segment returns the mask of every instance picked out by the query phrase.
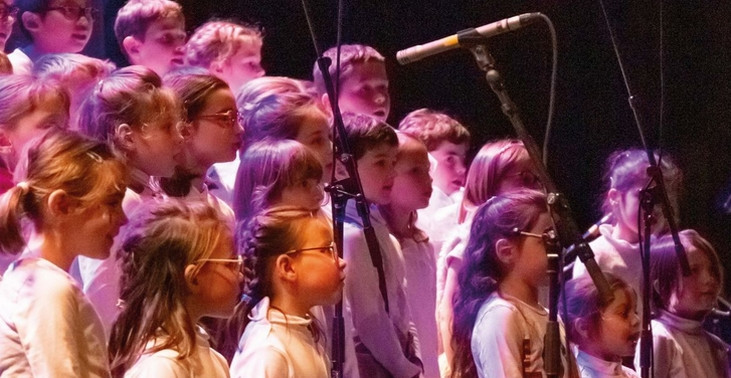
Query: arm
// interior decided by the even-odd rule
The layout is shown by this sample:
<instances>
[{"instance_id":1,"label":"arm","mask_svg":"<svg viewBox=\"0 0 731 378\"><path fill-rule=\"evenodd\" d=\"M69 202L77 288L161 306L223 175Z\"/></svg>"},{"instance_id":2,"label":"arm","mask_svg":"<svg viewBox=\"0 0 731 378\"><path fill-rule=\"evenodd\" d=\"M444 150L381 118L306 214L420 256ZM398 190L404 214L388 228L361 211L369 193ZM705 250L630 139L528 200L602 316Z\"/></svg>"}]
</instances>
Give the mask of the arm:
<instances>
[{"instance_id":1,"label":"arm","mask_svg":"<svg viewBox=\"0 0 731 378\"><path fill-rule=\"evenodd\" d=\"M410 362L405 356L393 323L386 312L378 285L378 278L376 270L372 264L363 233L361 229L352 227L346 227L344 238L344 246L345 258L348 264L345 285L345 292L351 311L355 333L377 361L396 377L414 377L421 372L420 367ZM389 298L392 304L396 298Z\"/></svg>"},{"instance_id":2,"label":"arm","mask_svg":"<svg viewBox=\"0 0 731 378\"><path fill-rule=\"evenodd\" d=\"M445 281L445 286L441 301L438 305L438 325L445 355L450 368L453 360L454 352L452 345L452 332L453 310L453 299L455 294L459 288L457 280L458 272L462 264L462 260L453 259L453 261L449 264Z\"/></svg>"}]
</instances>

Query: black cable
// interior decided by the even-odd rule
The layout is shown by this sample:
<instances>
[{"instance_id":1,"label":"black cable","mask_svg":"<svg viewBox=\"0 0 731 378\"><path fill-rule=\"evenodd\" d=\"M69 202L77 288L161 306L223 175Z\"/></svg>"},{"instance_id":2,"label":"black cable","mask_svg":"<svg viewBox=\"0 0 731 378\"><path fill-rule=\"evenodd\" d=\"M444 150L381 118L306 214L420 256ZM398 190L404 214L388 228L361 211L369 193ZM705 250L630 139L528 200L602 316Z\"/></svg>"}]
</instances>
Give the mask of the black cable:
<instances>
[{"instance_id":1,"label":"black cable","mask_svg":"<svg viewBox=\"0 0 731 378\"><path fill-rule=\"evenodd\" d=\"M548 148L555 109L555 89L557 73L558 50L557 45L557 37L555 28L551 20L545 15L539 12L539 16L548 26L551 37L552 51L552 69L551 74L548 115L547 120L542 153L543 164L547 166L548 164Z\"/></svg>"}]
</instances>

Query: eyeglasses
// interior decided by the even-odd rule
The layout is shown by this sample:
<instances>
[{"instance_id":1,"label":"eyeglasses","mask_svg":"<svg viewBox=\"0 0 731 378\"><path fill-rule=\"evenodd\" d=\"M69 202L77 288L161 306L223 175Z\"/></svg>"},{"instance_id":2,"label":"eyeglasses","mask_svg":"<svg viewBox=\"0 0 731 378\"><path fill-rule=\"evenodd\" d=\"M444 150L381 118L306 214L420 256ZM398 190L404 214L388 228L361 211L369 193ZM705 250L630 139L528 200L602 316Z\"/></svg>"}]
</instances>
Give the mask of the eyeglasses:
<instances>
[{"instance_id":1,"label":"eyeglasses","mask_svg":"<svg viewBox=\"0 0 731 378\"><path fill-rule=\"evenodd\" d=\"M46 8L46 11L51 11L55 10L60 12L67 20L72 21L77 21L83 16L90 21L94 20L99 14L99 10L91 7L65 6L58 6L56 7L52 7Z\"/></svg>"},{"instance_id":2,"label":"eyeglasses","mask_svg":"<svg viewBox=\"0 0 731 378\"><path fill-rule=\"evenodd\" d=\"M220 125L224 125L229 128L235 128L238 124L239 115L237 111L233 109L231 109L225 112L204 115L200 115L196 118L201 119L210 119Z\"/></svg>"},{"instance_id":3,"label":"eyeglasses","mask_svg":"<svg viewBox=\"0 0 731 378\"><path fill-rule=\"evenodd\" d=\"M235 259L217 259L213 258L196 260L194 263L196 264L205 263L218 263L225 264L226 267L233 271L240 271L243 264L243 258L241 255L237 255Z\"/></svg>"},{"instance_id":4,"label":"eyeglasses","mask_svg":"<svg viewBox=\"0 0 731 378\"><path fill-rule=\"evenodd\" d=\"M524 187L531 188L535 188L540 186L540 180L537 175L530 171L521 171L521 172L506 176L509 177L518 177L521 183Z\"/></svg>"},{"instance_id":5,"label":"eyeglasses","mask_svg":"<svg viewBox=\"0 0 731 378\"><path fill-rule=\"evenodd\" d=\"M290 250L283 253L286 254L291 254L309 251L319 251L324 254L325 253L329 254L334 261L338 261L339 257L336 251L334 243L327 246L296 249Z\"/></svg>"},{"instance_id":6,"label":"eyeglasses","mask_svg":"<svg viewBox=\"0 0 731 378\"><path fill-rule=\"evenodd\" d=\"M15 19L17 16L19 9L17 6L13 5L9 5L2 1L0 1L0 20L4 21L11 17Z\"/></svg>"}]
</instances>

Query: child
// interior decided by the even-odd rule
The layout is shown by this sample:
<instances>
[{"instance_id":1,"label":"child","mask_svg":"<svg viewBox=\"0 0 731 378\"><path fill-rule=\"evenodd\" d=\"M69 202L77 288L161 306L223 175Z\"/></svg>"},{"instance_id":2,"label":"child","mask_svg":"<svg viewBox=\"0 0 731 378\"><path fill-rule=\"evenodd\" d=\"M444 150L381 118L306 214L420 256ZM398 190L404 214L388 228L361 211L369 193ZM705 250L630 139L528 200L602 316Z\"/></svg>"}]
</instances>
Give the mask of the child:
<instances>
[{"instance_id":1,"label":"child","mask_svg":"<svg viewBox=\"0 0 731 378\"><path fill-rule=\"evenodd\" d=\"M567 282L564 290L568 319L567 331L569 340L579 348L576 358L580 375L583 378L622 377L629 378L640 378L636 372L622 365L622 358L634 356L640 333L640 320L637 314L637 295L628 284L610 273L603 273L615 299L610 304L603 303L595 285L589 276L583 276Z\"/></svg>"},{"instance_id":2,"label":"child","mask_svg":"<svg viewBox=\"0 0 731 378\"><path fill-rule=\"evenodd\" d=\"M639 192L649 181L646 171L649 166L646 151L641 149L630 149L615 152L608 157L605 178L607 188L602 207L604 214L611 214L611 224L604 224L599 227L600 236L589 244L601 269L614 274L629 284L642 299L642 264L639 244L638 231L644 231L644 227L638 228ZM662 158L662 170L669 199L674 209L678 209L677 203L682 180L682 173L673 161L672 157L665 153ZM653 229L653 235L657 236L665 232L667 225L657 205L655 213L657 221ZM578 277L587 273L584 265L578 258L574 264L573 276ZM640 305L638 313L643 314L643 309Z\"/></svg>"},{"instance_id":3,"label":"child","mask_svg":"<svg viewBox=\"0 0 731 378\"><path fill-rule=\"evenodd\" d=\"M69 127L73 130L78 130L78 112L82 102L86 98L98 81L108 76L115 68L114 64L109 62L79 54L66 53L64 54L51 54L43 56L37 61L32 70L32 75L40 80L55 80L68 91L70 97L69 120Z\"/></svg>"},{"instance_id":4,"label":"child","mask_svg":"<svg viewBox=\"0 0 731 378\"><path fill-rule=\"evenodd\" d=\"M246 281L244 295L247 301L238 305L236 319L244 321L235 322L239 327L239 336L245 327L231 364L232 377L330 377L330 362L325 351L322 327L310 312L312 307L333 304L341 299L345 264L334 249L331 224L322 213L294 207L276 207L264 211L253 218L249 228L243 235L240 244L246 265L245 269Z\"/></svg>"},{"instance_id":5,"label":"child","mask_svg":"<svg viewBox=\"0 0 731 378\"><path fill-rule=\"evenodd\" d=\"M18 14L18 7L13 4L13 0L2 0L0 3L0 52L5 52L6 43L12 32L13 26Z\"/></svg>"},{"instance_id":6,"label":"child","mask_svg":"<svg viewBox=\"0 0 731 378\"><path fill-rule=\"evenodd\" d=\"M715 250L710 243L693 230L683 230L678 234L686 251L692 275L684 277L680 269L672 237L668 235L659 238L652 247L651 268L651 279L654 291L652 297L656 314L652 322L654 375L658 378L675 377L731 377L729 362L729 346L718 338L703 330L702 322L716 304L721 290L722 276L721 265ZM635 368L640 370L639 349L635 355Z\"/></svg>"},{"instance_id":7,"label":"child","mask_svg":"<svg viewBox=\"0 0 731 378\"><path fill-rule=\"evenodd\" d=\"M471 164L467 177L464 197L461 203L443 208L435 222L443 228L452 229L449 238L440 236L446 240L440 251L437 268L437 290L438 322L446 360L442 364L443 369L448 370L452 360L452 350L451 339L453 298L458 289L457 276L464 264L464 250L468 240L473 214L478 207L494 196L522 189L536 189L541 186L534 173L535 169L521 141L506 139L487 143L479 151Z\"/></svg>"},{"instance_id":8,"label":"child","mask_svg":"<svg viewBox=\"0 0 731 378\"><path fill-rule=\"evenodd\" d=\"M158 374L180 377L187 376L228 377L228 365L222 356L209 347L207 334L196 324L204 316L223 318L232 314L240 293L239 286L243 279L241 271L242 260L235 252L233 235L224 217L214 208L203 202L186 203L175 200L168 200L142 209L136 213L133 221L121 236L124 240L118 256L123 267L120 300L122 310L114 325L109 344L113 376L140 377Z\"/></svg>"},{"instance_id":9,"label":"child","mask_svg":"<svg viewBox=\"0 0 731 378\"><path fill-rule=\"evenodd\" d=\"M181 7L178 3L168 0L130 0L118 11L114 26L114 32L122 52L131 64L145 66L161 76L174 68L182 66L184 62L184 48L186 36L185 29L185 21Z\"/></svg>"},{"instance_id":10,"label":"child","mask_svg":"<svg viewBox=\"0 0 731 378\"><path fill-rule=\"evenodd\" d=\"M262 32L259 28L248 25L242 25L228 21L209 21L196 29L185 46L186 60L187 65L202 67L210 70L215 75L225 81L234 93L238 94L242 86L253 79L263 76L265 72L261 65Z\"/></svg>"},{"instance_id":11,"label":"child","mask_svg":"<svg viewBox=\"0 0 731 378\"><path fill-rule=\"evenodd\" d=\"M183 163L178 166L172 178L161 178L160 184L165 193L171 196L205 200L225 214L233 225L234 213L227 204L209 193L206 175L209 168L215 163L233 160L242 145L243 129L239 123L234 96L226 83L202 69L182 69L168 73L165 77L165 84L176 92L184 106L184 115L187 126L184 133L184 154Z\"/></svg>"},{"instance_id":12,"label":"child","mask_svg":"<svg viewBox=\"0 0 731 378\"><path fill-rule=\"evenodd\" d=\"M538 286L546 277L547 257L542 235L551 229L552 222L548 213L545 195L539 192L530 190L521 190L491 198L478 209L472 223L470 238L466 248L463 268L459 273L460 290L456 294L454 305L453 339L454 355L452 374L462 377L519 377L544 375L543 344L548 318L547 310L538 304ZM571 376L565 360L565 349L561 348L565 376Z\"/></svg>"},{"instance_id":13,"label":"child","mask_svg":"<svg viewBox=\"0 0 731 378\"><path fill-rule=\"evenodd\" d=\"M94 19L98 17L99 10L91 7L91 0L68 0L62 3L55 3L51 0L16 0L15 2L19 9L20 29L31 41L29 45L18 48L8 55L13 67L15 74L30 74L35 61L45 54L58 53L78 53L82 51L91 37Z\"/></svg>"},{"instance_id":14,"label":"child","mask_svg":"<svg viewBox=\"0 0 731 378\"><path fill-rule=\"evenodd\" d=\"M316 156L307 147L296 141L284 139L272 141L264 140L251 145L242 156L242 161L237 176L234 194L234 211L239 222L244 222L262 210L278 205L286 205L302 207L312 211L319 209L324 199L324 192L319 180L322 175L322 168Z\"/></svg>"},{"instance_id":15,"label":"child","mask_svg":"<svg viewBox=\"0 0 731 378\"><path fill-rule=\"evenodd\" d=\"M378 276L370 257L363 232L361 220L353 201L349 201L346 211L344 234L344 256L350 267L345 292L353 325L353 337L360 377L377 377L390 375L396 377L413 377L422 373L422 366L416 349L418 344L404 287L405 275L404 263L399 250L376 206L389 204L396 174L394 169L398 147L398 139L392 127L369 116L345 113L344 120L348 139L361 181L365 199L371 207L370 215L382 257L389 311L387 313L379 285Z\"/></svg>"},{"instance_id":16,"label":"child","mask_svg":"<svg viewBox=\"0 0 731 378\"><path fill-rule=\"evenodd\" d=\"M465 181L466 168L465 161L467 152L470 146L470 134L466 127L446 114L425 108L410 112L399 124L399 130L422 141L425 145L434 163L432 170L434 192L428 208L423 210L432 210L431 214L438 209L447 205L459 202Z\"/></svg>"},{"instance_id":17,"label":"child","mask_svg":"<svg viewBox=\"0 0 731 378\"><path fill-rule=\"evenodd\" d=\"M427 206L432 190L432 180L429 174L429 162L427 150L422 142L404 133L398 133L399 147L395 166L396 174L391 192L391 203L378 207L388 226L390 232L398 239L405 262L407 287L406 292L413 319L419 339L421 356L424 367L424 377L440 377L438 362L439 345L436 318L436 255L427 235L417 227L417 210Z\"/></svg>"},{"instance_id":18,"label":"child","mask_svg":"<svg viewBox=\"0 0 731 378\"><path fill-rule=\"evenodd\" d=\"M115 159L106 145L67 131L47 133L32 143L28 150L25 174L20 182L0 199L0 251L22 256L12 264L0 283L0 372L8 376L44 376L109 377L109 369L103 327L94 309L68 272L73 260L80 255L98 259L107 258L114 237L126 219L121 207L125 184L126 169L122 163ZM34 239L26 241L22 234L23 224L34 225Z\"/></svg>"},{"instance_id":19,"label":"child","mask_svg":"<svg viewBox=\"0 0 731 378\"><path fill-rule=\"evenodd\" d=\"M162 87L161 79L153 71L141 66L130 66L118 70L98 83L81 107L79 125L81 130L101 140L107 141L130 169L130 178L123 203L124 213L130 215L142 204L161 196L151 177L171 177L180 160L181 146L181 104L173 91ZM119 282L120 268L113 257L100 262L79 258L79 265L85 291L94 305L108 331L118 311ZM114 250L120 245L117 239Z\"/></svg>"},{"instance_id":20,"label":"child","mask_svg":"<svg viewBox=\"0 0 731 378\"><path fill-rule=\"evenodd\" d=\"M244 86L237 96L237 103L242 125L246 131L246 141L248 145L264 139L272 140L291 139L296 140L308 147L315 153L323 168L323 175L320 180L324 182L332 167L332 146L329 134L329 125L327 117L316 105L314 99L306 93L304 85L296 80L283 77L263 77L251 81ZM239 163L232 163L235 167L219 164L214 166L215 170L214 175L226 189L233 188L235 173L239 167ZM229 189L228 193L221 193L222 198L233 198Z\"/></svg>"},{"instance_id":21,"label":"child","mask_svg":"<svg viewBox=\"0 0 731 378\"><path fill-rule=\"evenodd\" d=\"M348 112L365 114L385 122L390 112L390 96L388 91L389 83L386 71L385 58L373 48L368 45L341 45L340 67L339 108L342 113ZM330 111L330 103L326 90L322 72L316 62L313 69L313 78L318 94L322 109ZM323 55L333 60L328 70L334 85L336 81L336 61L337 49L334 47L327 50Z\"/></svg>"}]
</instances>

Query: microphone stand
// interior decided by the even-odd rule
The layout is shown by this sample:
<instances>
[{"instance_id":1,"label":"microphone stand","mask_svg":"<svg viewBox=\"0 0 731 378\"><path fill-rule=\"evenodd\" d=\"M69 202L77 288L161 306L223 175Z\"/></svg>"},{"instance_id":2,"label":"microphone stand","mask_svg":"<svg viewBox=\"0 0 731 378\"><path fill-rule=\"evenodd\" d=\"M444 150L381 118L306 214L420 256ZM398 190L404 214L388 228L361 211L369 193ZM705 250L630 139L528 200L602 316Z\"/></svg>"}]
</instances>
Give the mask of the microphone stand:
<instances>
[{"instance_id":1,"label":"microphone stand","mask_svg":"<svg viewBox=\"0 0 731 378\"><path fill-rule=\"evenodd\" d=\"M568 203L564 196L560 194L542 162L540 152L536 143L525 128L516 106L508 95L501 76L495 68L494 60L487 50L484 38L475 32L462 35L459 43L468 42L473 46L469 48L475 58L480 69L486 73L486 79L491 88L501 102L501 109L508 118L522 141L537 171L539 179L544 186L547 196L548 207L558 235L560 245L576 245L577 254L586 267L588 272L597 288L603 301L607 303L611 302L613 295L604 276L599 269L589 245L581 238L581 234L572 217ZM560 369L560 333L558 327L558 323L554 321L548 325L553 329L547 330L544 342L544 362L548 376L558 376ZM549 319L557 319L557 302L548 305L553 314L549 314ZM558 293L559 287L549 289L551 293ZM553 294L550 299L555 302L559 296ZM563 269L556 267L557 274ZM558 286L558 279L553 283Z\"/></svg>"},{"instance_id":2,"label":"microphone stand","mask_svg":"<svg viewBox=\"0 0 731 378\"><path fill-rule=\"evenodd\" d=\"M640 347L640 366L642 378L648 378L653 370L652 358L653 342L650 315L651 310L650 305L650 297L651 293L650 286L650 254L652 226L655 222L655 218L653 212L656 202L656 193L657 186L652 186L653 180L648 185L648 186L640 191L640 208L644 222L644 237L641 241L643 248L641 248L642 255L643 277L643 292L642 305L643 310Z\"/></svg>"}]
</instances>

